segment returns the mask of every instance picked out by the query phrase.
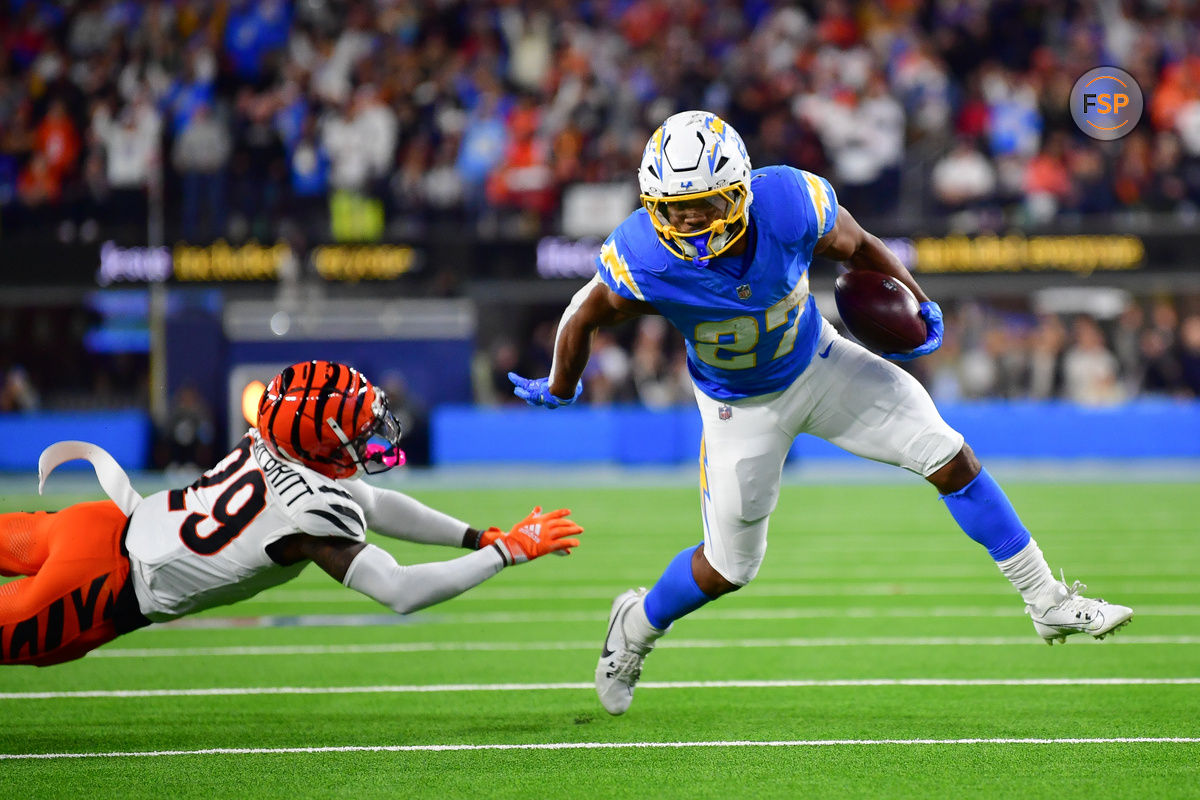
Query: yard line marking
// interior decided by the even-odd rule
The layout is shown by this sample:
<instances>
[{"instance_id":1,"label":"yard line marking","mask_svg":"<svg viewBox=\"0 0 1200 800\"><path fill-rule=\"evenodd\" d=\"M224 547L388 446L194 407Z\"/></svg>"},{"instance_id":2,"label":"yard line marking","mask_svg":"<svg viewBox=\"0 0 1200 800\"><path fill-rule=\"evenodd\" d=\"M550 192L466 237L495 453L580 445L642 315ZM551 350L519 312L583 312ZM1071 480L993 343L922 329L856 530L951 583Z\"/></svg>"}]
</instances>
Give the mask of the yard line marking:
<instances>
[{"instance_id":1,"label":"yard line marking","mask_svg":"<svg viewBox=\"0 0 1200 800\"><path fill-rule=\"evenodd\" d=\"M918 596L990 595L1011 597L1013 589L1005 583L997 583L993 574L974 582L968 581L938 585L913 584L908 582L882 580L878 582L798 585L794 584L754 584L753 594L766 597ZM341 589L331 587L309 589L295 588L274 590L246 600L241 603L284 604L303 602L338 603L369 602L369 598ZM513 601L560 600L566 590L562 587L531 588L504 590L498 589L478 590L465 598L480 602ZM1131 583L1121 581L1116 589L1106 587L1106 594L1195 595L1199 593L1194 581ZM611 599L618 591L607 587L570 587L570 596L579 599Z\"/></svg>"},{"instance_id":2,"label":"yard line marking","mask_svg":"<svg viewBox=\"0 0 1200 800\"><path fill-rule=\"evenodd\" d=\"M358 745L311 747L243 748L213 748L189 750L130 751L63 753L0 754L0 760L26 760L104 758L136 758L199 755L269 755L368 752L440 752L502 750L564 750L777 747L897 746L953 746L986 744L1009 745L1023 744L1044 745L1069 744L1194 744L1200 742L1200 737L1103 737L1039 738L1022 738L896 739L765 740L689 741L663 742L578 742L399 745Z\"/></svg>"},{"instance_id":3,"label":"yard line marking","mask_svg":"<svg viewBox=\"0 0 1200 800\"><path fill-rule=\"evenodd\" d=\"M348 627L480 624L525 624L591 622L601 624L608 618L606 609L593 610L514 612L428 612L411 615L379 614L318 614L187 617L160 624L150 630L177 629L214 629L276 627ZM924 607L918 606L860 607L837 608L829 607L765 608L706 608L697 612L698 619L733 621L813 619L839 618L846 619L992 618L1015 617L1020 613L1010 604L995 607L949 606ZM1179 606L1137 606L1134 616L1200 617L1200 605Z\"/></svg>"},{"instance_id":4,"label":"yard line marking","mask_svg":"<svg viewBox=\"0 0 1200 800\"><path fill-rule=\"evenodd\" d=\"M225 687L178 689L98 690L0 693L0 700L190 697L280 695L395 694L418 693L539 691L593 689L593 682L560 682L553 683L427 684L323 687ZM1117 678L952 679L942 678L919 678L752 680L642 682L638 685L644 689L780 688L937 687L1046 686L1075 686L1200 685L1200 677L1164 678Z\"/></svg>"},{"instance_id":5,"label":"yard line marking","mask_svg":"<svg viewBox=\"0 0 1200 800\"><path fill-rule=\"evenodd\" d=\"M321 645L270 645L156 648L102 648L87 654L88 659L167 657L337 655L430 652L578 651L595 649L596 641L581 641L409 642ZM660 641L658 648L671 649L848 647L855 646L976 646L1045 645L1035 636L1013 637L903 637L813 638L711 639L683 639ZM1080 644L1096 646L1131 645L1200 645L1200 636L1132 636L1120 634L1105 643L1083 639Z\"/></svg>"}]
</instances>

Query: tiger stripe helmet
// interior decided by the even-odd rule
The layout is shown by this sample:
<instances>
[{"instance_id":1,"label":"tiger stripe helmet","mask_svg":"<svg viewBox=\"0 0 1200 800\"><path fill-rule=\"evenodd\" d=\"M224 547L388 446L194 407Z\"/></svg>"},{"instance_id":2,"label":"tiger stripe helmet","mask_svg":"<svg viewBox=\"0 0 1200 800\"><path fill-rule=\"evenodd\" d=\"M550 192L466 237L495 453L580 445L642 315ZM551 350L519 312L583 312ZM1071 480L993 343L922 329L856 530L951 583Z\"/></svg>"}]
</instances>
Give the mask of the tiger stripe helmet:
<instances>
[{"instance_id":1,"label":"tiger stripe helmet","mask_svg":"<svg viewBox=\"0 0 1200 800\"><path fill-rule=\"evenodd\" d=\"M271 380L260 400L256 428L272 453L334 479L352 478L361 474L382 472L404 460L398 445L401 433L400 425L388 408L386 395L352 367L335 362L313 360L290 365ZM386 442L382 447L371 440Z\"/></svg>"}]
</instances>

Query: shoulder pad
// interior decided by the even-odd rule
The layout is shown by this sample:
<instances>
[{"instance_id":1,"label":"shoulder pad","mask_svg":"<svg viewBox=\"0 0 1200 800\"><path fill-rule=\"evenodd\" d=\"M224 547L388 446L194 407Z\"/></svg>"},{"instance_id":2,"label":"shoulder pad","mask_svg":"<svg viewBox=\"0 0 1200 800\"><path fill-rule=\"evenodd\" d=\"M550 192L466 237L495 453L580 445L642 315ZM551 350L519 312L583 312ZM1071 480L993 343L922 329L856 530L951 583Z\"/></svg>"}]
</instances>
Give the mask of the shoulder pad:
<instances>
[{"instance_id":1,"label":"shoulder pad","mask_svg":"<svg viewBox=\"0 0 1200 800\"><path fill-rule=\"evenodd\" d=\"M346 489L333 480L303 466L278 459L266 449L261 440L255 439L253 452L269 485L277 496L282 512L291 519L301 531L317 536L330 536L358 541L365 540L365 515L360 505Z\"/></svg>"}]
</instances>

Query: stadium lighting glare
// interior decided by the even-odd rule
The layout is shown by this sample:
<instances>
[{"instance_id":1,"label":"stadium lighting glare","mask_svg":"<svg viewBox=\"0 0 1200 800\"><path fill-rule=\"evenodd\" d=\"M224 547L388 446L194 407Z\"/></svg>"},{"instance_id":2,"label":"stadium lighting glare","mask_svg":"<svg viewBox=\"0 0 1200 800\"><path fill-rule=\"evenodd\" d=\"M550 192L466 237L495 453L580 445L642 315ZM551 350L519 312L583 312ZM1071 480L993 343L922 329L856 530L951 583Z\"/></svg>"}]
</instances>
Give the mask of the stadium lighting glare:
<instances>
[{"instance_id":1,"label":"stadium lighting glare","mask_svg":"<svg viewBox=\"0 0 1200 800\"><path fill-rule=\"evenodd\" d=\"M258 380L254 380L247 384L242 393L242 412L245 419L250 426L255 426L257 421L259 402L266 388L264 383Z\"/></svg>"}]
</instances>

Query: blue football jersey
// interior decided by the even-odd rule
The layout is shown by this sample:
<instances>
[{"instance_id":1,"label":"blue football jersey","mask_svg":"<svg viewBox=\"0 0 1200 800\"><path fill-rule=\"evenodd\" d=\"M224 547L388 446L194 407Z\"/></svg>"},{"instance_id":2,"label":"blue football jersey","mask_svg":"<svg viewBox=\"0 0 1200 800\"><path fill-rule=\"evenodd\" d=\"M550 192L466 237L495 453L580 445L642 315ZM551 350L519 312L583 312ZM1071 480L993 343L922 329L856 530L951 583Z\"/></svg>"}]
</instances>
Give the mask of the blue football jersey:
<instances>
[{"instance_id":1,"label":"blue football jersey","mask_svg":"<svg viewBox=\"0 0 1200 800\"><path fill-rule=\"evenodd\" d=\"M809 365L815 350L822 322L809 289L807 273L816 241L832 229L839 209L834 192L826 179L785 165L753 170L747 254L720 257L703 266L675 257L661 244L644 208L629 215L606 240L597 259L599 274L608 287L625 298L650 302L685 337L690 374L704 392L715 399L739 399L783 390Z\"/></svg>"}]
</instances>

